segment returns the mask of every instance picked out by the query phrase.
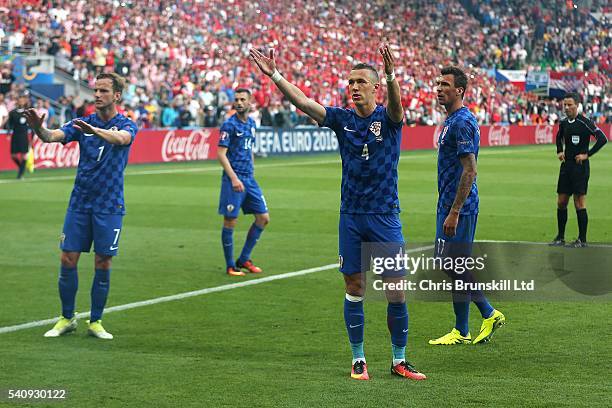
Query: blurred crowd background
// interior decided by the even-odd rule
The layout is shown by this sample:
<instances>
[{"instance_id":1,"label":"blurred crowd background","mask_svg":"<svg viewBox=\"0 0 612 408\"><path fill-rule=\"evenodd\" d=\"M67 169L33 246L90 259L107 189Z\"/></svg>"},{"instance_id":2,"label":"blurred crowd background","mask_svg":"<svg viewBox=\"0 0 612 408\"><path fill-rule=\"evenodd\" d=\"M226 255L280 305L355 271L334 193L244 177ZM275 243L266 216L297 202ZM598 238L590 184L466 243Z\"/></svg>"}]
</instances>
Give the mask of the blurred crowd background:
<instances>
[{"instance_id":1,"label":"blurred crowd background","mask_svg":"<svg viewBox=\"0 0 612 408\"><path fill-rule=\"evenodd\" d=\"M482 124L502 123L519 124L555 123L563 116L560 100L539 97L495 78L494 69L583 71L583 111L597 123L612 121L611 70L610 59L611 37L609 21L604 16L612 11L608 1L437 0L372 1L240 0L171 1L155 0L0 1L0 44L7 56L35 46L54 58L57 66L92 86L97 73L115 71L128 79L121 110L136 120L140 127L217 127L232 111L233 90L240 85L251 88L254 96L252 115L259 125L287 127L309 124L309 120L284 100L268 78L261 75L248 59L249 48L275 49L279 71L311 97L325 105L350 106L345 77L354 63L367 62L383 68L377 48L384 41L393 46L408 125L438 124L445 115L435 101L435 78L442 66L453 64L464 67L471 75L465 102ZM37 109L47 113L49 125L56 126L72 118L94 112L92 101L61 97L55 107L45 100L32 100ZM2 66L0 82L0 121L14 107L16 96L28 90L14 82L9 58ZM385 92L380 91L379 102L384 103Z\"/></svg>"}]
</instances>

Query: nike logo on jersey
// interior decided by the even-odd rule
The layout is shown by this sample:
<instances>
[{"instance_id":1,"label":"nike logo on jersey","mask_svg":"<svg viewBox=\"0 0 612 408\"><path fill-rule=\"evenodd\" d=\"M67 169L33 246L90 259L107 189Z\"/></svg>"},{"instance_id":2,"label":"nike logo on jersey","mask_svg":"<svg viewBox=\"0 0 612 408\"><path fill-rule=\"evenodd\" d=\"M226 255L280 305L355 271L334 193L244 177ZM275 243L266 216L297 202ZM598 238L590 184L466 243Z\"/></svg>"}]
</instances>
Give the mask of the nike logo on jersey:
<instances>
[{"instance_id":1,"label":"nike logo on jersey","mask_svg":"<svg viewBox=\"0 0 612 408\"><path fill-rule=\"evenodd\" d=\"M237 136L240 137L244 135L244 132L240 132L242 133L236 133Z\"/></svg>"},{"instance_id":2,"label":"nike logo on jersey","mask_svg":"<svg viewBox=\"0 0 612 408\"><path fill-rule=\"evenodd\" d=\"M94 134L92 133L83 133L83 135L87 137L94 136Z\"/></svg>"},{"instance_id":3,"label":"nike logo on jersey","mask_svg":"<svg viewBox=\"0 0 612 408\"><path fill-rule=\"evenodd\" d=\"M345 131L350 132L358 132L355 130L349 129L346 125L344 128Z\"/></svg>"}]
</instances>

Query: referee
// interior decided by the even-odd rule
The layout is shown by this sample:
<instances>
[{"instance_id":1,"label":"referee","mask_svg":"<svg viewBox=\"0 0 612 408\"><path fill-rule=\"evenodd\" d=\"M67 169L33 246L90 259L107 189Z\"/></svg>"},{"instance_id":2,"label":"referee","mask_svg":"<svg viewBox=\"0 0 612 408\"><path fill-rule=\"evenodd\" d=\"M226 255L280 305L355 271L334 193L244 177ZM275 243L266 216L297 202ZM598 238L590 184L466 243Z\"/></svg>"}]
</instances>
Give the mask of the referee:
<instances>
[{"instance_id":1,"label":"referee","mask_svg":"<svg viewBox=\"0 0 612 408\"><path fill-rule=\"evenodd\" d=\"M6 126L10 130L12 130L11 147L11 157L17 166L18 168L17 178L22 179L24 174L27 154L29 150L31 141L29 133L29 127L26 122L25 111L29 104L29 97L26 95L19 95L17 102L17 107L11 111L10 110Z\"/></svg>"},{"instance_id":2,"label":"referee","mask_svg":"<svg viewBox=\"0 0 612 408\"><path fill-rule=\"evenodd\" d=\"M567 208L569 197L573 194L579 229L579 235L577 239L567 246L575 248L587 247L587 227L588 221L586 205L586 197L590 172L589 159L607 143L606 135L590 120L578 112L578 105L581 99L577 93L568 93L564 98L563 103L564 111L567 117L560 122L559 128L556 138L557 152L558 158L561 162L557 188L558 198L557 220L558 224L558 235L549 245L556 246L565 246L565 228L567 220ZM596 143L589 149L590 136L596 137Z\"/></svg>"}]
</instances>

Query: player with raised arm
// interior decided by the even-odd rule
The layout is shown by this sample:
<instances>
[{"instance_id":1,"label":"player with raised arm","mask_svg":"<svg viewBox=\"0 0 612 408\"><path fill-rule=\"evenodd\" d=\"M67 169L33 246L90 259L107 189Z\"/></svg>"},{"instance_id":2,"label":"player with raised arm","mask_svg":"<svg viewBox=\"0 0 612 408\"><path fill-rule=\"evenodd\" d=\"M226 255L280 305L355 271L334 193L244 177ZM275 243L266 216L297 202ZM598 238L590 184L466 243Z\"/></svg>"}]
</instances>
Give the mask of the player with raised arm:
<instances>
[{"instance_id":1,"label":"player with raised arm","mask_svg":"<svg viewBox=\"0 0 612 408\"><path fill-rule=\"evenodd\" d=\"M348 77L348 88L355 108L324 107L308 97L298 88L285 79L277 69L273 49L267 56L255 49L251 49L250 56L264 74L269 76L286 98L322 126L331 128L337 136L342 163L341 202L339 226L339 242L340 270L343 274L345 283L344 318L353 355L351 377L360 380L369 379L363 346L364 328L363 302L365 293L365 273L370 266L362 264L361 252L363 243L382 243L397 244L397 251L402 249L404 242L399 214L400 210L398 195L398 167L404 111L401 104L400 89L394 73L394 58L388 46L384 45L379 50L384 60L388 97L388 107L376 105L376 94L381 84L375 67L362 63L353 66ZM421 381L427 377L415 369L405 358L408 327L408 315L404 291L386 291L388 303L387 320L391 337L393 361L391 367L391 372L402 377ZM393 282L403 278L383 276L383 280Z\"/></svg>"},{"instance_id":2,"label":"player with raised arm","mask_svg":"<svg viewBox=\"0 0 612 408\"><path fill-rule=\"evenodd\" d=\"M443 129L439 136L438 143L438 193L436 239L436 256L444 257L467 257L471 256L479 208L479 200L476 180L480 133L476 117L462 104L468 81L466 74L457 67L445 67L436 81L438 102L445 107L447 114ZM453 270L446 270L453 280L453 307L456 318L455 326L448 334L428 342L433 345L450 345L486 342L490 340L494 332L505 323L505 316L493 308L480 290L456 290L455 285L456 280L470 281L474 279L470 271L459 273ZM469 309L471 300L476 304L484 320L479 334L472 342L468 327L469 317Z\"/></svg>"},{"instance_id":3,"label":"player with raised arm","mask_svg":"<svg viewBox=\"0 0 612 408\"><path fill-rule=\"evenodd\" d=\"M47 129L43 124L44 116L39 116L34 109L27 109L26 116L28 123L41 140L46 143L62 143L79 142L80 158L74 185L65 219L60 245L61 253L61 264L58 283L63 313L54 327L45 333L45 337L57 337L76 330L75 299L78 287L77 265L81 252L89 252L93 241L95 254L95 271L91 292L91 315L88 324L88 334L103 339L113 339L112 334L108 333L100 323L109 292L112 257L117 254L125 209L124 202L124 170L127 164L129 151L137 132L137 126L128 118L117 112L116 105L120 100L125 84L123 78L114 73L102 73L96 77L94 92L96 113L75 119L54 130Z\"/></svg>"},{"instance_id":4,"label":"player with raised arm","mask_svg":"<svg viewBox=\"0 0 612 408\"><path fill-rule=\"evenodd\" d=\"M580 96L576 93L567 93L563 100L563 104L566 117L560 123L556 138L557 154L558 158L561 162L557 186L558 199L557 204L557 217L558 231L557 235L550 245L555 246L565 246L565 229L567 221L567 208L570 196L573 195L579 230L578 238L567 246L575 248L587 247L587 229L588 219L586 205L586 198L590 173L590 158L607 143L607 136L592 121L583 115L578 113L578 106L580 102ZM589 149L591 135L597 139L595 145Z\"/></svg>"},{"instance_id":5,"label":"player with raised arm","mask_svg":"<svg viewBox=\"0 0 612 408\"><path fill-rule=\"evenodd\" d=\"M219 214L223 215L222 243L226 264L226 273L231 276L245 276L243 269L251 273L261 273L262 269L254 265L250 258L251 253L270 219L266 202L262 192L254 177L254 160L252 147L255 140L255 121L248 116L251 104L251 91L245 88L238 88L235 92L234 108L237 112L223 123L220 129L217 157L223 168L219 206ZM246 240L240 256L235 263L233 256L233 234L241 207L245 214L254 214L255 219L248 232Z\"/></svg>"}]
</instances>

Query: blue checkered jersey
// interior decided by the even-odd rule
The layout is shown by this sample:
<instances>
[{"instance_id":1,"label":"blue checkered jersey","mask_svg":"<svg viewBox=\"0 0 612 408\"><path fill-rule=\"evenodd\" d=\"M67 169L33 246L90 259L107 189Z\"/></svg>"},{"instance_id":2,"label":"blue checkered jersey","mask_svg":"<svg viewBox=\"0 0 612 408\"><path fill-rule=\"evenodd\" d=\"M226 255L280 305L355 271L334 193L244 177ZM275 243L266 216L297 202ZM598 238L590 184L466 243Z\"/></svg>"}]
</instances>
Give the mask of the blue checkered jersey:
<instances>
[{"instance_id":1,"label":"blue checkered jersey","mask_svg":"<svg viewBox=\"0 0 612 408\"><path fill-rule=\"evenodd\" d=\"M463 167L460 161L461 156L472 152L478 158L480 131L476 118L466 107L462 107L448 116L444 123L444 127L438 138L438 191L439 195L437 209L438 213L448 213L454 202L459 182L463 171ZM479 201L476 180L474 180L469 194L459 214L467 215L478 214L479 208Z\"/></svg>"},{"instance_id":2,"label":"blue checkered jersey","mask_svg":"<svg viewBox=\"0 0 612 408\"><path fill-rule=\"evenodd\" d=\"M346 109L334 107L326 107L326 115L322 126L331 128L337 136L342 163L341 202L340 212L347 214L379 214L400 213L400 208L398 194L398 164L400 152L402 122L396 123L389 119L385 106L377 106L373 113L365 118L358 116L354 109Z\"/></svg>"},{"instance_id":3,"label":"blue checkered jersey","mask_svg":"<svg viewBox=\"0 0 612 408\"><path fill-rule=\"evenodd\" d=\"M235 173L242 176L252 176L254 171L252 153L252 146L255 141L255 132L256 126L253 118L248 118L246 122L242 122L235 113L227 120L222 125L220 129L220 139L218 145L219 146L228 148L227 155L229 161Z\"/></svg>"},{"instance_id":4,"label":"blue checkered jersey","mask_svg":"<svg viewBox=\"0 0 612 408\"><path fill-rule=\"evenodd\" d=\"M79 142L80 156L76 177L68 208L70 211L91 213L110 214L125 214L124 195L124 170L127 164L130 147L134 140L137 130L136 124L121 114L115 116L107 122L102 121L95 113L86 117L78 118L96 127L109 130L124 130L129 132L133 141L127 145L118 145L112 144L97 136L83 133L73 126L72 120L60 128L65 133L64 144L75 141Z\"/></svg>"}]
</instances>

